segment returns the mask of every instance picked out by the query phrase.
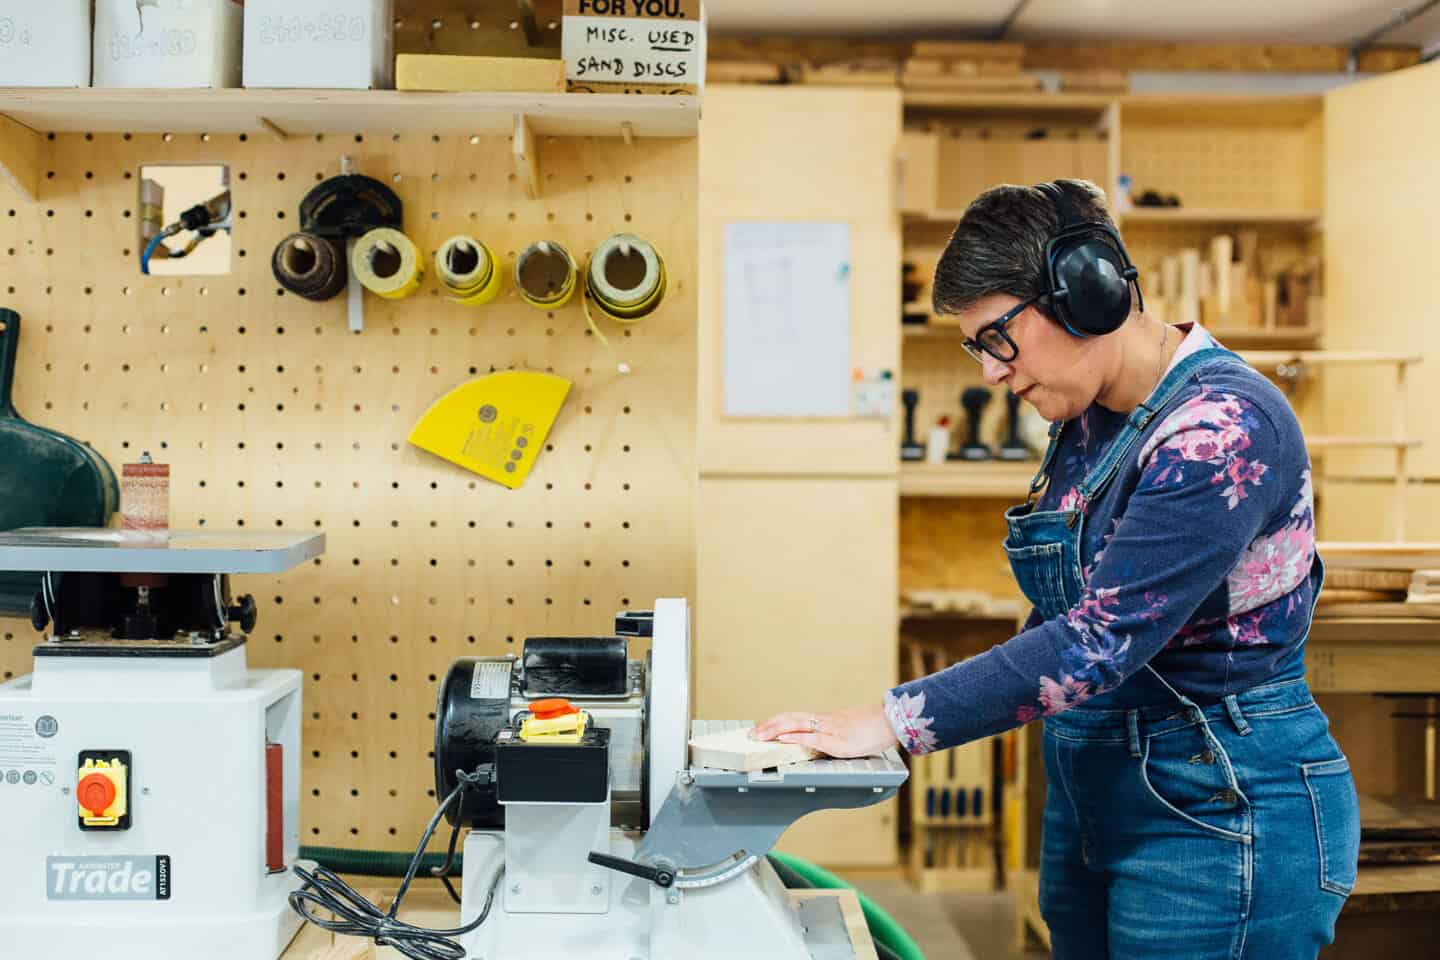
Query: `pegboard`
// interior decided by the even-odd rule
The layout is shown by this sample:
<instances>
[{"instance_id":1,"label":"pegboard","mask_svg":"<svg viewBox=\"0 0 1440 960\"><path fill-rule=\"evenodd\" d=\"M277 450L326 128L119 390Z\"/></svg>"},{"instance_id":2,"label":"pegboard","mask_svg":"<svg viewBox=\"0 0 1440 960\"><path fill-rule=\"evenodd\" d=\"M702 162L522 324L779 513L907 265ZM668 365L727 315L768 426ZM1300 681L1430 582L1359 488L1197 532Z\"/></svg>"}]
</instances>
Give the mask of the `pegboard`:
<instances>
[{"instance_id":1,"label":"pegboard","mask_svg":"<svg viewBox=\"0 0 1440 960\"><path fill-rule=\"evenodd\" d=\"M456 656L519 653L527 635L610 634L619 608L648 608L658 596L694 596L696 141L541 137L541 197L532 201L514 173L509 137L364 132L275 139L267 135L57 135L42 204L33 206L0 188L0 300L24 318L15 403L30 420L91 442L116 469L146 452L171 465L172 526L324 531L326 555L279 577L235 577L236 592L254 592L261 616L248 648L252 667L295 667L304 671L303 843L409 849L433 810L433 713L438 681ZM667 258L670 286L659 312L623 331L600 319L616 350L612 356L588 332L577 297L560 310L542 312L519 301L508 278L500 300L482 308L465 308L440 297L430 270L419 294L395 303L366 294L364 333L348 332L343 296L319 305L282 292L270 273L270 252L295 228L299 200L319 181L339 173L342 153L362 172L388 183L405 203L405 229L428 255L453 233L475 234L507 261L534 239L560 241L580 260L613 232L632 231L653 242ZM407 445L408 431L433 400L474 375L509 369L551 371L575 383L527 485L512 492ZM138 265L138 170L143 163L229 163L236 214L232 274L207 277L142 277ZM28 673L36 632L24 621L0 621L0 676ZM634 369L617 373L617 355Z\"/></svg>"},{"instance_id":2,"label":"pegboard","mask_svg":"<svg viewBox=\"0 0 1440 960\"><path fill-rule=\"evenodd\" d=\"M1320 145L1311 127L1141 125L1122 120L1120 173L1129 174L1135 196L1152 189L1166 196L1177 194L1183 206L1194 208L1225 208L1264 211L1318 210L1321 206Z\"/></svg>"}]
</instances>

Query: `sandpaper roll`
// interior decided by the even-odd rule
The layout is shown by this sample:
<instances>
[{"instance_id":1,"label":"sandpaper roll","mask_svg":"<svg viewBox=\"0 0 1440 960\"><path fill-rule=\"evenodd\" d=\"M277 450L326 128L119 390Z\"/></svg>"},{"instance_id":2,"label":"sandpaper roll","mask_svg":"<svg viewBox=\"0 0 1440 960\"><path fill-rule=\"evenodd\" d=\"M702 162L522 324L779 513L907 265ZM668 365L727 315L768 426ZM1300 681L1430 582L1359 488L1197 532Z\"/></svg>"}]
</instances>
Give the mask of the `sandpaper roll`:
<instances>
[{"instance_id":1,"label":"sandpaper roll","mask_svg":"<svg viewBox=\"0 0 1440 960\"><path fill-rule=\"evenodd\" d=\"M319 302L331 299L344 289L348 280L344 252L330 241L312 234L296 233L285 237L277 246L272 256L272 271L278 283L285 289L306 299Z\"/></svg>"},{"instance_id":2,"label":"sandpaper roll","mask_svg":"<svg viewBox=\"0 0 1440 960\"><path fill-rule=\"evenodd\" d=\"M613 637L593 638L578 637L574 638L529 638L525 641L523 658L525 693L527 697L554 696L582 698L588 696L624 696L627 692L627 664L628 642L625 638Z\"/></svg>"}]
</instances>

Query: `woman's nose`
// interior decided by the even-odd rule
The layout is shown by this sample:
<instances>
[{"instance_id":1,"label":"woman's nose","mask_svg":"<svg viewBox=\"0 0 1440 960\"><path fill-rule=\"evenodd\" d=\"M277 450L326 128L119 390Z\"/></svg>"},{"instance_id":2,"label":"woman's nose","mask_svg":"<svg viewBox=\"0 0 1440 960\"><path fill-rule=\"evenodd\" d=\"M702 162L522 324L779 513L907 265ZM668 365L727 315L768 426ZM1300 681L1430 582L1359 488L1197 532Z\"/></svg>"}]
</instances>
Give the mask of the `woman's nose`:
<instances>
[{"instance_id":1,"label":"woman's nose","mask_svg":"<svg viewBox=\"0 0 1440 960\"><path fill-rule=\"evenodd\" d=\"M996 386L1002 383L1013 373L1013 369L1010 365L987 354L983 358L982 368L983 378L987 385Z\"/></svg>"}]
</instances>

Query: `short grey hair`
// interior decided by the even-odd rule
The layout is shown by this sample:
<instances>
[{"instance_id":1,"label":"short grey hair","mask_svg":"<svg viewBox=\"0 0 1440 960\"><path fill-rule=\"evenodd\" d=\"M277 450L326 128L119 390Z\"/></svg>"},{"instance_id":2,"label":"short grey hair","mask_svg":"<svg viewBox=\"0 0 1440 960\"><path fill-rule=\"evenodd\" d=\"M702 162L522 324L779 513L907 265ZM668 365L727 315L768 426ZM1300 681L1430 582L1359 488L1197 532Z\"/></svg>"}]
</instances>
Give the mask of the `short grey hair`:
<instances>
[{"instance_id":1,"label":"short grey hair","mask_svg":"<svg viewBox=\"0 0 1440 960\"><path fill-rule=\"evenodd\" d=\"M1003 293L1027 300L1047 292L1046 248L1051 237L1058 231L1060 220L1050 199L1035 187L1004 184L985 190L969 204L935 268L932 302L935 314L953 314L963 311L987 295ZM1115 228L1102 189L1087 180L1059 180L1079 216Z\"/></svg>"}]
</instances>

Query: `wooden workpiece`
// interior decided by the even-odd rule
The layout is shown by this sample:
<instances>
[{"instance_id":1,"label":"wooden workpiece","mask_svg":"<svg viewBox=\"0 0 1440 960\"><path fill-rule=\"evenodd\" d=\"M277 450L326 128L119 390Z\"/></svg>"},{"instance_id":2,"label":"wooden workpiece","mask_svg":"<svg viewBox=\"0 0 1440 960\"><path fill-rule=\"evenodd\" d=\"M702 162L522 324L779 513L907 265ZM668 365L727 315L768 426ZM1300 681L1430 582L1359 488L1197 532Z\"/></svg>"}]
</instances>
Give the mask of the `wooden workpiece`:
<instances>
[{"instance_id":1,"label":"wooden workpiece","mask_svg":"<svg viewBox=\"0 0 1440 960\"><path fill-rule=\"evenodd\" d=\"M473 110L483 102L514 104L524 95L172 91L160 110L150 91L79 92L70 104L95 96L84 117L99 121L107 103L147 101L152 122L196 129L209 107L218 132L231 102L254 119L256 99L292 103L295 117L312 116L329 128L368 121L344 132L275 137L267 133L60 133L46 142L38 206L0 185L0 301L24 316L15 401L27 418L91 442L117 471L146 451L171 466L171 526L325 532L327 554L279 577L239 577L234 588L256 595L260 622L248 645L250 665L304 671L302 844L408 850L434 809L432 743L437 683L457 656L519 654L527 635L607 635L618 609L648 609L657 597L694 597L697 143L693 137L651 138L642 97L566 96L563 108L608 136L553 136L534 113L542 198L533 200L514 169L511 109ZM449 302L429 275L413 298L392 302L365 294L365 332L348 333L344 296L319 305L279 291L269 264L276 242L298 228L297 209L308 189L340 171L341 156L398 192L405 205L405 229L428 258L451 235L467 232L491 246L507 272L498 300L474 309ZM514 368L553 372L575 383L526 486L512 492L407 444L408 432L434 399L473 376ZM601 317L613 354L588 333L579 297L549 313L519 301L509 275L517 250L540 238L564 243L579 260L621 230L644 236L665 255L671 284L658 312L623 331ZM236 213L230 274L221 276L145 278L138 269L140 164L228 163ZM26 620L0 621L0 679L29 672L36 633ZM622 117L643 133L628 144L618 135ZM411 96L448 105L430 115Z\"/></svg>"}]
</instances>

